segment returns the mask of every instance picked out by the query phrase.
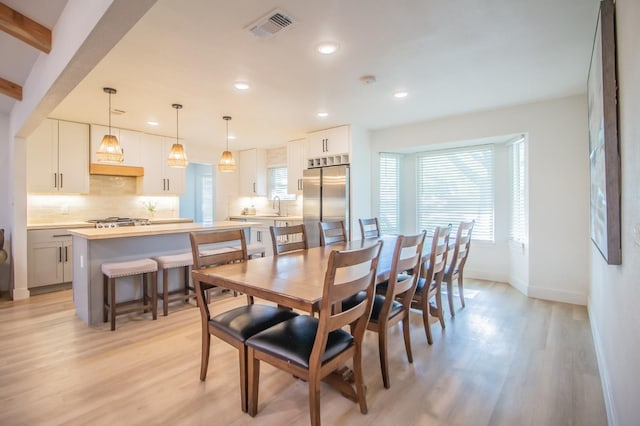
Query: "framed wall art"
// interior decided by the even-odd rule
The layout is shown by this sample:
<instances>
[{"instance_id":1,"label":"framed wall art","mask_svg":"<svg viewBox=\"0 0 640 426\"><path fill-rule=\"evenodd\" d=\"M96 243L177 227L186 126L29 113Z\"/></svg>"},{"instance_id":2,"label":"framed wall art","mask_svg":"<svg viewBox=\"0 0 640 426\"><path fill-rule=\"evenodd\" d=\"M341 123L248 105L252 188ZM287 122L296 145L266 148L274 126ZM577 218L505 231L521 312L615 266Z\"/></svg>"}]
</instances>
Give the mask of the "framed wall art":
<instances>
[{"instance_id":1,"label":"framed wall art","mask_svg":"<svg viewBox=\"0 0 640 426\"><path fill-rule=\"evenodd\" d=\"M618 138L616 65L615 26L614 5L612 0L601 0L588 77L588 109L590 176L590 231L592 240L608 264L615 265L621 264L620 190L620 156Z\"/></svg>"}]
</instances>

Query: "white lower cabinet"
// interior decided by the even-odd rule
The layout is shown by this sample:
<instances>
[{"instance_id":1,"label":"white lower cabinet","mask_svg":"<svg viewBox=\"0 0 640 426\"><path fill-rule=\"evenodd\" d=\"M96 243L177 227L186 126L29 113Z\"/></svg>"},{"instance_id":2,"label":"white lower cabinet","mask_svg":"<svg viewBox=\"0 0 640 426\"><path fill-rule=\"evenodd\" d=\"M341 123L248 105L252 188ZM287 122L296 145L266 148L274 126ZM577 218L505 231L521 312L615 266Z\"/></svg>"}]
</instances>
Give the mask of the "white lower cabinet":
<instances>
[{"instance_id":1,"label":"white lower cabinet","mask_svg":"<svg viewBox=\"0 0 640 426\"><path fill-rule=\"evenodd\" d=\"M27 244L28 254L28 288L32 288L69 282L73 281L72 244L72 236L67 233L65 229L53 229L49 230L31 230L27 232L28 238Z\"/></svg>"}]
</instances>

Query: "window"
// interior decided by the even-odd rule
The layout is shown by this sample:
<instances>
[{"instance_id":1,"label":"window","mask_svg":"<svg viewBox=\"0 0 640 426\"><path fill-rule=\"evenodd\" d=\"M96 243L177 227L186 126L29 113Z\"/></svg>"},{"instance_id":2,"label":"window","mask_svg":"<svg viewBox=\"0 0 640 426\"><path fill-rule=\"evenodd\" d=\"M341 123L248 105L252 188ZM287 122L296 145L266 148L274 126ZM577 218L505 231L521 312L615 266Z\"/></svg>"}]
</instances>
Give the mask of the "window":
<instances>
[{"instance_id":1,"label":"window","mask_svg":"<svg viewBox=\"0 0 640 426\"><path fill-rule=\"evenodd\" d=\"M282 200L295 200L295 194L288 194L288 180L287 167L272 167L268 169L269 183L269 199L274 199L275 196L277 196Z\"/></svg>"},{"instance_id":2,"label":"window","mask_svg":"<svg viewBox=\"0 0 640 426\"><path fill-rule=\"evenodd\" d=\"M452 232L456 233L458 222L463 221L476 220L473 232L474 239L490 241L494 241L494 145L484 145L419 153L416 158L417 176L417 224L419 230L425 229L430 233L437 226L452 224L454 228Z\"/></svg>"},{"instance_id":3,"label":"window","mask_svg":"<svg viewBox=\"0 0 640 426\"><path fill-rule=\"evenodd\" d=\"M510 145L510 150L511 164L510 219L509 238L518 242L525 242L526 238L526 229L525 200L526 202L525 162L526 156L525 151L526 147L524 137Z\"/></svg>"},{"instance_id":4,"label":"window","mask_svg":"<svg viewBox=\"0 0 640 426\"><path fill-rule=\"evenodd\" d=\"M214 189L213 175L210 173L201 176L201 188L200 201L201 216L202 222L209 223L213 222L214 214L214 204L215 200L214 195L215 190Z\"/></svg>"},{"instance_id":5,"label":"window","mask_svg":"<svg viewBox=\"0 0 640 426\"><path fill-rule=\"evenodd\" d=\"M380 228L382 233L397 234L400 230L400 207L399 203L400 191L400 161L401 157L399 154L385 153L380 153L379 160L379 208L378 215Z\"/></svg>"}]
</instances>

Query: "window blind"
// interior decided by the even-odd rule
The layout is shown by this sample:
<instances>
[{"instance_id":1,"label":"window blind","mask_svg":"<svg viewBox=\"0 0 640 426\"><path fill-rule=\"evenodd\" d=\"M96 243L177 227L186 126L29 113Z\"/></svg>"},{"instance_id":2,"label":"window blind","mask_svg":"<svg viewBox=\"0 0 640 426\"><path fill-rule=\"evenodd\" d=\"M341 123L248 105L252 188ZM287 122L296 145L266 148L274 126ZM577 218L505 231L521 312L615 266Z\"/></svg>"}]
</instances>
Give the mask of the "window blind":
<instances>
[{"instance_id":1,"label":"window blind","mask_svg":"<svg viewBox=\"0 0 640 426\"><path fill-rule=\"evenodd\" d=\"M526 148L524 139L514 143L510 146L511 156L511 185L510 216L511 216L509 233L512 240L520 242L525 242L526 236L526 214L525 210L526 192L525 172L526 158Z\"/></svg>"},{"instance_id":2,"label":"window blind","mask_svg":"<svg viewBox=\"0 0 640 426\"><path fill-rule=\"evenodd\" d=\"M398 234L400 230L400 161L401 157L399 154L387 153L379 153L379 206L378 213L379 225L382 233L394 234Z\"/></svg>"},{"instance_id":3,"label":"window blind","mask_svg":"<svg viewBox=\"0 0 640 426\"><path fill-rule=\"evenodd\" d=\"M288 195L288 180L287 167L269 167L269 198L272 199L276 196L280 197L281 200L290 200L295 199L295 195Z\"/></svg>"},{"instance_id":4,"label":"window blind","mask_svg":"<svg viewBox=\"0 0 640 426\"><path fill-rule=\"evenodd\" d=\"M494 241L494 178L495 158L493 144L467 147L419 153L416 158L417 178L417 223L419 231L425 229L430 234L435 226L452 224L454 235L457 230L457 225L462 221L476 220L472 237L477 240Z\"/></svg>"}]
</instances>

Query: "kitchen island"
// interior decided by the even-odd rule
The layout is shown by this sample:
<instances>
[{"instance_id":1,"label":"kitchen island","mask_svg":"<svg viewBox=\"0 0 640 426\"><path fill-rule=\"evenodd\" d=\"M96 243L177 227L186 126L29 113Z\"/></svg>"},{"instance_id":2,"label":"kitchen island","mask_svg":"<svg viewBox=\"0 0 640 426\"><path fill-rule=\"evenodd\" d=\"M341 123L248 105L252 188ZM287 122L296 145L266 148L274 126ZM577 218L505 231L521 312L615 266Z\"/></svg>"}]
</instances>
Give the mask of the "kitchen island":
<instances>
[{"instance_id":1,"label":"kitchen island","mask_svg":"<svg viewBox=\"0 0 640 426\"><path fill-rule=\"evenodd\" d=\"M81 320L90 325L102 322L103 308L103 279L100 266L106 262L117 262L185 252L191 250L189 233L233 229L244 229L248 231L254 222L219 221L207 224L197 223L178 223L112 228L87 228L67 229L73 240L73 297L77 315ZM126 277L119 280L118 287L118 302L140 298L139 287L132 281L138 277ZM179 271L174 270L170 276L170 290L181 287Z\"/></svg>"}]
</instances>

